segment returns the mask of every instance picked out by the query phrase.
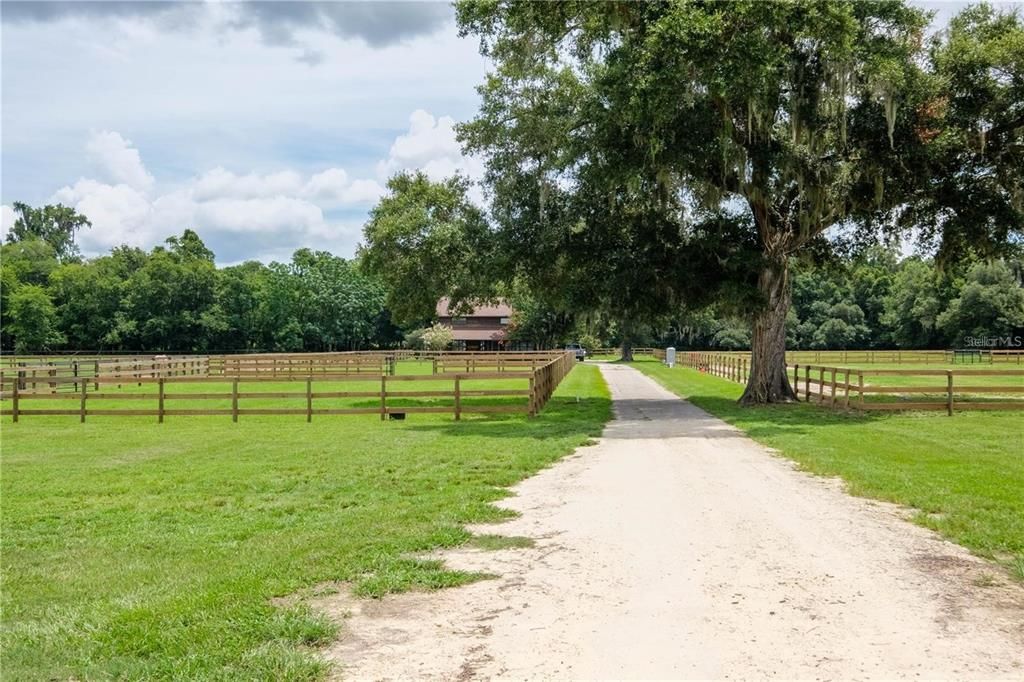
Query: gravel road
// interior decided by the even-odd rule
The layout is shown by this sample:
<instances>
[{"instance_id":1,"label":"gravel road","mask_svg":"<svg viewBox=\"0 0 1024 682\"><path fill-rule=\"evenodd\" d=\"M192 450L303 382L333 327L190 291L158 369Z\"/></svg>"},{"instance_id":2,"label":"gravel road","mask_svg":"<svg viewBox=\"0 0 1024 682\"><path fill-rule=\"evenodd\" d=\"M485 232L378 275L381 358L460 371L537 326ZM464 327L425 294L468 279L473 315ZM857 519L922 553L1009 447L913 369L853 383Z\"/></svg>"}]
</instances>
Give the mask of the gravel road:
<instances>
[{"instance_id":1,"label":"gravel road","mask_svg":"<svg viewBox=\"0 0 1024 682\"><path fill-rule=\"evenodd\" d=\"M342 638L325 652L345 679L790 678L813 679L1024 679L1024 590L993 566L905 520L902 508L848 496L837 481L806 475L728 425L678 398L632 368L604 364L601 369L612 391L616 414L597 445L586 447L514 488L515 495L501 504L522 513L516 520L474 531L532 537L534 548L494 551L462 550L441 555L452 567L489 572L497 577L460 588L361 601L341 592L315 604L344 622Z\"/></svg>"}]
</instances>

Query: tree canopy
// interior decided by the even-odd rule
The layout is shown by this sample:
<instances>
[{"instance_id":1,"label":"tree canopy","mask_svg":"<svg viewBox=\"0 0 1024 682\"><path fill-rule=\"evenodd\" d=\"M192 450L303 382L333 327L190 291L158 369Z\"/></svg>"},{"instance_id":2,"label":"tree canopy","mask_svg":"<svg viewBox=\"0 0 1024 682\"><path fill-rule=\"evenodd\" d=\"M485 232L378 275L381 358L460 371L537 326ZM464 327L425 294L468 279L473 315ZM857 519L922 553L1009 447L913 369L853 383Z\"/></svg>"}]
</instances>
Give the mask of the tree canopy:
<instances>
[{"instance_id":1,"label":"tree canopy","mask_svg":"<svg viewBox=\"0 0 1024 682\"><path fill-rule=\"evenodd\" d=\"M364 241L360 248L362 267L386 285L386 302L396 320L406 324L423 323L433 318L438 301L446 295L459 303L492 291L493 283L484 264L490 263L492 243L483 211L469 200L469 181L457 176L442 182L431 182L424 173L400 173L387 181L388 192L372 211L364 230Z\"/></svg>"},{"instance_id":2,"label":"tree canopy","mask_svg":"<svg viewBox=\"0 0 1024 682\"><path fill-rule=\"evenodd\" d=\"M710 299L752 314L752 371L743 402L763 402L792 399L783 361L791 294L790 267L794 258L818 258L843 242L862 245L917 225L908 202L916 197L924 216L926 196L938 207L933 213L951 256L966 252L944 212L937 178L961 171L966 160L940 150L935 131L966 130L986 117L985 93L994 92L1011 113L991 127L1019 150L1019 96L1010 77L994 76L978 84L956 77L965 57L958 53L972 32L991 36L978 69L1014 68L1012 47L1019 24L1013 15L967 14L928 52L924 35L928 14L901 1L733 2L726 6L700 0L644 3L530 2L466 0L457 4L461 32L480 37L481 51L493 61L493 69L481 87L481 112L459 131L468 148L485 158L494 219L505 259L526 270L540 291L562 291L581 307L596 298L605 309L618 311L627 326L681 301L692 306ZM855 342L865 327L854 311L834 307L819 311L829 337ZM980 206L991 242L1005 243L1010 230L991 207ZM1012 168L1012 152L991 162L995 168ZM1011 187L1014 181L1004 177L993 185ZM954 149L965 134L950 133Z\"/></svg>"},{"instance_id":3,"label":"tree canopy","mask_svg":"<svg viewBox=\"0 0 1024 682\"><path fill-rule=\"evenodd\" d=\"M59 261L64 262L76 259L80 253L74 239L76 232L84 228L91 227L91 221L71 208L58 204L35 208L21 202L13 202L13 208L17 216L7 236L7 242L16 242L34 239L41 240L51 247Z\"/></svg>"}]
</instances>

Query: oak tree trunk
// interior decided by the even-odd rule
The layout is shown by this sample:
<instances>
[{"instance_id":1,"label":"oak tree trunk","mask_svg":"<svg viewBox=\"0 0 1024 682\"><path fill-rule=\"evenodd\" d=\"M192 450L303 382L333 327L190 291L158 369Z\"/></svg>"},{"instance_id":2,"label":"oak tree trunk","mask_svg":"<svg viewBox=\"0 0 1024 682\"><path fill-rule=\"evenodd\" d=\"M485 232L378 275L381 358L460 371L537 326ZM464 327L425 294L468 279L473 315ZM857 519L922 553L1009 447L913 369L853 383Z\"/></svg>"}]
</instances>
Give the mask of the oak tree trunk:
<instances>
[{"instance_id":1,"label":"oak tree trunk","mask_svg":"<svg viewBox=\"0 0 1024 682\"><path fill-rule=\"evenodd\" d=\"M628 362L633 361L633 348L632 341L628 339L623 339L621 347L621 360Z\"/></svg>"},{"instance_id":2,"label":"oak tree trunk","mask_svg":"<svg viewBox=\"0 0 1024 682\"><path fill-rule=\"evenodd\" d=\"M746 388L738 402L742 405L754 405L796 401L796 396L788 380L785 357L786 329L786 319L791 300L791 293L787 261L783 259L770 261L759 276L759 288L764 298L764 307L754 316L750 373Z\"/></svg>"}]
</instances>

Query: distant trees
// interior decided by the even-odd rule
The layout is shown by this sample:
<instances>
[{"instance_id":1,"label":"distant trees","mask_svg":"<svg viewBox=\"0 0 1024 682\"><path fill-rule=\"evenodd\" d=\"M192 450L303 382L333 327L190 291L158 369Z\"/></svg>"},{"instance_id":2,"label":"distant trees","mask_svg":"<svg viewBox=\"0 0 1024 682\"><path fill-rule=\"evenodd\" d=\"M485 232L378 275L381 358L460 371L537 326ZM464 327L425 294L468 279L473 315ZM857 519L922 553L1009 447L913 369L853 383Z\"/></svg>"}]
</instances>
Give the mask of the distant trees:
<instances>
[{"instance_id":1,"label":"distant trees","mask_svg":"<svg viewBox=\"0 0 1024 682\"><path fill-rule=\"evenodd\" d=\"M78 258L79 252L74 240L76 232L92 225L88 219L71 208L58 204L35 208L21 202L13 202L13 208L17 217L7 237L8 242L19 242L37 239L51 246L58 261L67 262Z\"/></svg>"},{"instance_id":2,"label":"distant trees","mask_svg":"<svg viewBox=\"0 0 1024 682\"><path fill-rule=\"evenodd\" d=\"M1024 288L1004 261L987 263L978 263L968 271L965 281L944 312L938 316L937 326L955 341L968 338L979 339L1020 335L1024 328Z\"/></svg>"},{"instance_id":3,"label":"distant trees","mask_svg":"<svg viewBox=\"0 0 1024 682\"><path fill-rule=\"evenodd\" d=\"M362 271L357 263L320 251L298 249L289 263L248 263L217 269L213 254L195 231L187 230L148 252L121 246L102 256L82 262L65 243L62 259L52 244L37 233L21 231L0 248L0 333L3 346L21 351L64 349L170 351L257 350L291 351L354 349L399 344L402 336L384 305L386 295L383 283ZM56 215L49 207L29 210L29 216Z\"/></svg>"},{"instance_id":4,"label":"distant trees","mask_svg":"<svg viewBox=\"0 0 1024 682\"><path fill-rule=\"evenodd\" d=\"M9 297L9 332L15 339L15 351L22 352L36 349L47 350L63 342L64 338L57 329L57 316L53 305L45 290L37 285L29 284L19 288Z\"/></svg>"},{"instance_id":5,"label":"distant trees","mask_svg":"<svg viewBox=\"0 0 1024 682\"><path fill-rule=\"evenodd\" d=\"M1020 280L1021 262L1011 259L981 261L940 270L933 261L914 256L898 261L894 253L877 250L850 262L833 262L825 266L798 268L794 274L793 305L787 319L787 347L794 349L951 348L969 346L969 340L1024 336L1024 289ZM669 333L651 342L694 348L746 349L743 334L749 335L749 322L708 308L683 315L671 323Z\"/></svg>"},{"instance_id":6,"label":"distant trees","mask_svg":"<svg viewBox=\"0 0 1024 682\"><path fill-rule=\"evenodd\" d=\"M452 329L434 323L435 294L416 294L422 301L405 311L414 321L402 327L393 322L388 303L397 293L357 260L347 260L326 252L299 248L288 262L248 262L220 269L197 232L186 230L149 251L123 246L97 258L60 261L52 244L32 235L0 245L0 343L19 352L67 349L204 352L217 350L320 351L389 347L444 348L452 346ZM1024 336L1024 262L1018 258L978 259L940 267L937 261L917 256L900 259L897 252L876 246L852 258L830 258L817 265L806 262L793 266L792 303L785 322L787 347L794 349L946 348L970 345L968 340ZM559 292L538 295L524 280L492 286L491 293L512 303L509 339L543 349L578 340L588 346L628 344L735 350L751 348L752 330L749 317L727 299L706 306L686 308L663 301L664 314L627 329L616 311L568 311L551 302ZM465 232L455 228L456 259L465 258Z\"/></svg>"}]
</instances>

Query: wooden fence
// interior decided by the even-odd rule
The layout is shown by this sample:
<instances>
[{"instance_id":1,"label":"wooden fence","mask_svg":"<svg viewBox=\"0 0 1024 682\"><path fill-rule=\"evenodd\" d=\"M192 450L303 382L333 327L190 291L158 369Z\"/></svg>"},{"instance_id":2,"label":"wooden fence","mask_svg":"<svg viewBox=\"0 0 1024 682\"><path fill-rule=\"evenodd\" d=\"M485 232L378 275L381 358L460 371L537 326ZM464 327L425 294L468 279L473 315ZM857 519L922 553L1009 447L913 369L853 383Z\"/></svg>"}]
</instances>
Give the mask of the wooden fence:
<instances>
[{"instance_id":1,"label":"wooden fence","mask_svg":"<svg viewBox=\"0 0 1024 682\"><path fill-rule=\"evenodd\" d=\"M983 370L974 369L868 369L796 363L788 366L793 388L799 399L835 408L866 410L945 410L950 417L955 410L1024 410L1024 370L1012 369ZM732 355L688 352L679 355L681 365L740 383L745 383L749 378L748 358ZM885 377L912 377L922 379L906 385L885 385ZM945 380L926 386L927 379L941 379ZM996 400L983 400L982 396L1000 398ZM891 384L901 384L906 379L898 379ZM911 401L907 397L919 397Z\"/></svg>"},{"instance_id":2,"label":"wooden fence","mask_svg":"<svg viewBox=\"0 0 1024 682\"><path fill-rule=\"evenodd\" d=\"M956 362L964 362L963 351L945 350L790 350L786 352L787 362L793 364L853 363L860 364L946 364ZM1024 350L979 349L977 358L972 361L992 364L1024 364ZM746 358L749 362L750 351L699 351L704 353ZM968 364L973 360L967 360Z\"/></svg>"},{"instance_id":3,"label":"wooden fence","mask_svg":"<svg viewBox=\"0 0 1024 682\"><path fill-rule=\"evenodd\" d=\"M749 358L738 355L733 355L691 351L687 352L677 353L677 364L737 382L746 383L749 377Z\"/></svg>"},{"instance_id":4,"label":"wooden fence","mask_svg":"<svg viewBox=\"0 0 1024 682\"><path fill-rule=\"evenodd\" d=\"M502 372L526 369L533 370L565 355L566 351L540 351L538 352L504 352L485 354L464 354L453 353L434 356L432 360L432 370L433 374L468 373L483 371L491 371Z\"/></svg>"},{"instance_id":5,"label":"wooden fence","mask_svg":"<svg viewBox=\"0 0 1024 682\"><path fill-rule=\"evenodd\" d=\"M93 382L95 387L97 379L116 379L118 383L133 383L146 378L207 375L208 371L207 358L200 356L148 356L144 357L89 359L51 359L45 364L30 365L26 361L0 368L0 398L4 397L16 383L21 394L37 392L50 393L71 391L76 393L81 382Z\"/></svg>"},{"instance_id":6,"label":"wooden fence","mask_svg":"<svg viewBox=\"0 0 1024 682\"><path fill-rule=\"evenodd\" d=\"M588 355L592 356L621 355L621 347L609 347L603 348L587 349ZM632 351L634 355L654 355L660 350L664 353L664 350L647 347L634 347Z\"/></svg>"},{"instance_id":7,"label":"wooden fence","mask_svg":"<svg viewBox=\"0 0 1024 682\"><path fill-rule=\"evenodd\" d=\"M138 377L137 384L155 387L155 391L143 392L102 391L98 388L120 383L117 378L95 377L83 382L78 377L53 377L57 384L77 383L77 391L48 393L22 392L14 382L10 393L11 407L0 410L1 415L11 415L14 422L26 416L78 416L82 423L90 416L155 416L161 424L167 416L230 415L233 421L252 415L305 415L308 422L315 415L379 414L382 421L390 416L420 413L451 413L457 421L465 414L518 413L532 417L542 410L559 384L574 366L574 355L564 352L535 368L497 372L395 375L383 373L373 376L358 373L258 374L246 375ZM270 399L303 400L304 407L246 407L240 403ZM77 401L77 407L64 409L24 407L23 403L37 400ZM267 382L304 382L304 391L282 391L277 387L262 391L251 388ZM204 409L174 407L175 403L219 400L231 406ZM477 381L520 380L522 388L481 388ZM231 383L231 392L187 391L182 387ZM116 401L151 402L150 406L137 408L108 407ZM355 399L357 404L326 406L321 401L331 399ZM409 401L421 398L446 400L448 404L418 404ZM516 399L516 402L484 403L466 398ZM337 390L337 383L362 383L353 390ZM367 388L368 382L376 383L372 391Z\"/></svg>"},{"instance_id":8,"label":"wooden fence","mask_svg":"<svg viewBox=\"0 0 1024 682\"><path fill-rule=\"evenodd\" d=\"M387 354L373 352L361 353L340 352L336 353L263 354L217 355L209 357L209 375L214 376L239 377L258 376L287 379L312 375L364 374L377 375L388 372L393 366L394 357Z\"/></svg>"},{"instance_id":9,"label":"wooden fence","mask_svg":"<svg viewBox=\"0 0 1024 682\"><path fill-rule=\"evenodd\" d=\"M793 377L793 388L805 401L861 410L943 410L951 417L955 410L1024 410L1024 370L924 369L863 369L797 364L789 368ZM900 385L901 379L891 382L898 385L885 385L885 377L915 377L915 385ZM925 378L945 379L939 383L924 386ZM977 398L994 396L1002 400L983 400ZM883 400L891 396L897 400Z\"/></svg>"}]
</instances>

